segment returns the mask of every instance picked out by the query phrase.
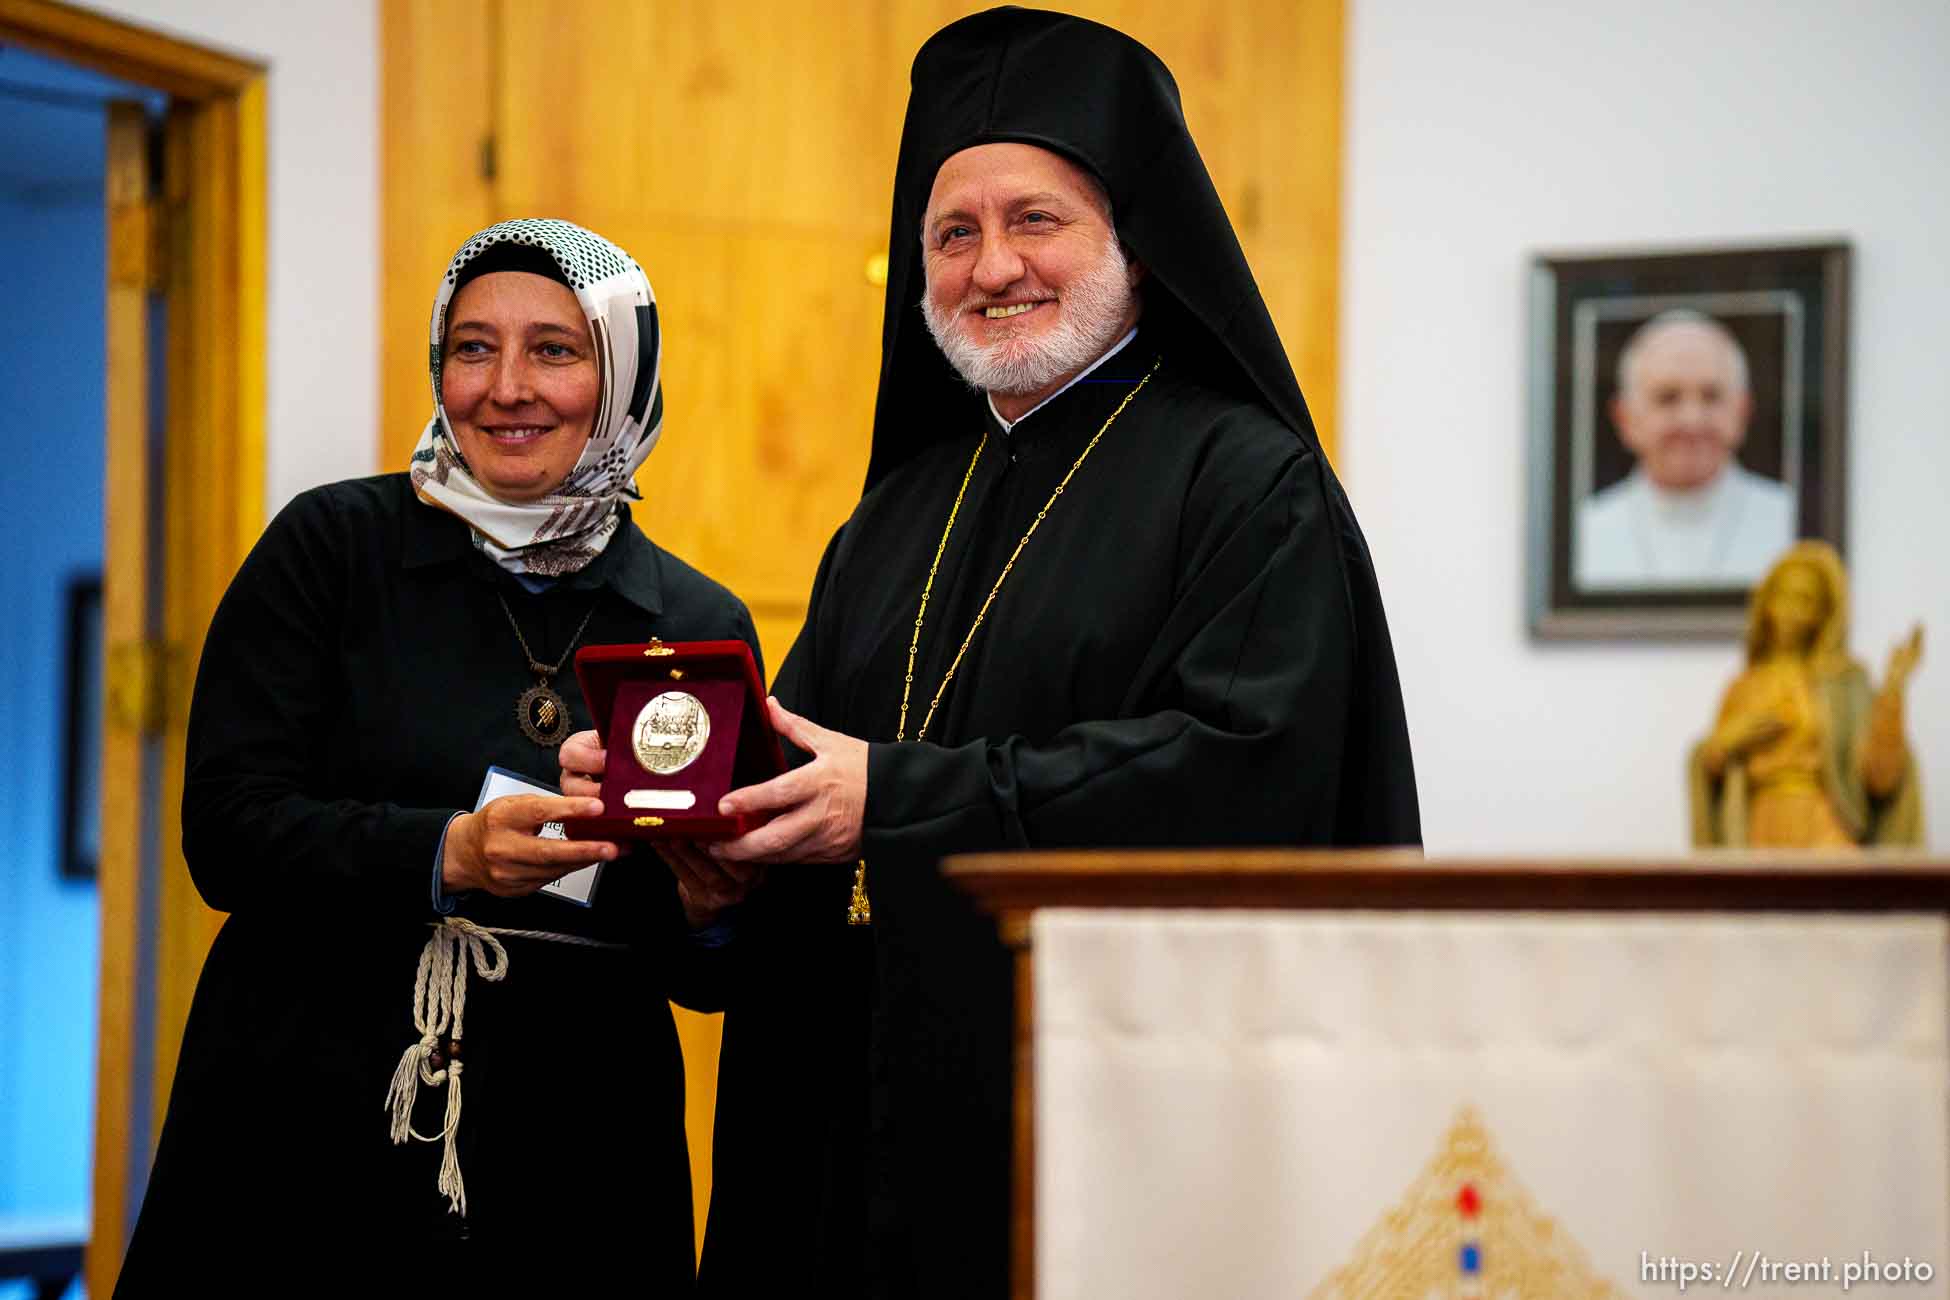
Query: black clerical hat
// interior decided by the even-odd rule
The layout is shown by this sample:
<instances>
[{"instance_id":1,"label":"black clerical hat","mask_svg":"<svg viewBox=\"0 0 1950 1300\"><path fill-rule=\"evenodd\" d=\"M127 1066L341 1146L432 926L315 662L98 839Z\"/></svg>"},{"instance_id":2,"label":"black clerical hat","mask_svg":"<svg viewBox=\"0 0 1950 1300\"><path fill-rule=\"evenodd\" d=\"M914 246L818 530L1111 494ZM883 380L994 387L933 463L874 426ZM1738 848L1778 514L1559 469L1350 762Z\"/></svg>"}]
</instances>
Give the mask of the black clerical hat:
<instances>
[{"instance_id":1,"label":"black clerical hat","mask_svg":"<svg viewBox=\"0 0 1950 1300\"><path fill-rule=\"evenodd\" d=\"M1314 428L1291 366L1225 211L1186 126L1176 84L1163 62L1142 44L1108 27L1066 14L1003 7L964 18L938 31L917 53L898 162L891 227L881 374L868 486L934 439L963 434L980 412L930 337L918 305L924 287L920 226L936 173L950 156L971 146L995 142L1028 143L1062 154L1097 177L1111 198L1118 236L1149 272L1145 287L1145 336L1170 352L1174 365L1195 367L1201 380L1266 405L1317 452Z\"/></svg>"}]
</instances>

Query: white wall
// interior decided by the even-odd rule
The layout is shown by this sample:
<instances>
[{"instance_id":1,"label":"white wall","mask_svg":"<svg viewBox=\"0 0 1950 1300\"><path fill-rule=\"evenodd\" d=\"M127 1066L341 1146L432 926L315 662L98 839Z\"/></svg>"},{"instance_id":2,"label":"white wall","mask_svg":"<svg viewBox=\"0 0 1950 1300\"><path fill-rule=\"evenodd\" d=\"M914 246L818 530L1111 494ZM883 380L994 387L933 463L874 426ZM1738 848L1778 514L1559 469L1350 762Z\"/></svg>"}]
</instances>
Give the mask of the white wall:
<instances>
[{"instance_id":1,"label":"white wall","mask_svg":"<svg viewBox=\"0 0 1950 1300\"><path fill-rule=\"evenodd\" d=\"M1950 416L1941 378L1950 352L1950 251L1942 238L1950 191L1950 13L1941 0L1882 0L1858 7L1821 0L1660 0L1431 4L1421 0L1354 0L1350 7L1341 434L1349 486L1377 559L1401 663L1432 851L1552 850L1667 851L1686 843L1683 752L1706 725L1739 661L1732 645L1536 644L1524 630L1526 264L1532 251L1846 236L1855 246L1850 408L1849 556L1855 581L1853 646L1879 679L1889 644L1918 616L1932 637L1910 697L1912 738L1922 761L1934 844L1950 842Z\"/></svg>"},{"instance_id":2,"label":"white wall","mask_svg":"<svg viewBox=\"0 0 1950 1300\"><path fill-rule=\"evenodd\" d=\"M86 0L89 9L268 64L268 314L267 511L274 514L292 495L317 483L374 472L378 420L377 319L379 248L379 50L376 6L370 0L323 4L245 3L235 0Z\"/></svg>"}]
</instances>

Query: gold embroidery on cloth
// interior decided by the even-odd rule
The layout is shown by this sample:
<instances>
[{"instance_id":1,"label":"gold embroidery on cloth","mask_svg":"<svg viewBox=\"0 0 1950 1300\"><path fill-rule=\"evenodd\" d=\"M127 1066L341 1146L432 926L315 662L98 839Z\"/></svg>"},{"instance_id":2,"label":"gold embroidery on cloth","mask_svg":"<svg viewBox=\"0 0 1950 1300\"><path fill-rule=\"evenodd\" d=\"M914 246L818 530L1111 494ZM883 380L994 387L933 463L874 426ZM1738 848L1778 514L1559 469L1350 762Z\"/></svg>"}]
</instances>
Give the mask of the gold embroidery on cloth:
<instances>
[{"instance_id":1,"label":"gold embroidery on cloth","mask_svg":"<svg viewBox=\"0 0 1950 1300\"><path fill-rule=\"evenodd\" d=\"M1472 1106L1462 1107L1438 1150L1402 1198L1360 1241L1351 1259L1314 1290L1308 1300L1624 1300L1623 1293L1593 1271L1583 1248L1539 1209L1492 1149L1488 1131Z\"/></svg>"}]
</instances>

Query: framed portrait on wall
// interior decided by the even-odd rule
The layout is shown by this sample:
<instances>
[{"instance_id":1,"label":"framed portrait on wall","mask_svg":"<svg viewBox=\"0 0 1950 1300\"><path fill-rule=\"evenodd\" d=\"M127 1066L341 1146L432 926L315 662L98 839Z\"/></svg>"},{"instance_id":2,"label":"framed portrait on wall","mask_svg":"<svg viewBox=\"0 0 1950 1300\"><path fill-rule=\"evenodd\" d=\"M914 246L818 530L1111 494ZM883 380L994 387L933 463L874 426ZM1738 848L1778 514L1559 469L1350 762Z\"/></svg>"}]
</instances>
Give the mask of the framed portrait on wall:
<instances>
[{"instance_id":1,"label":"framed portrait on wall","mask_svg":"<svg viewBox=\"0 0 1950 1300\"><path fill-rule=\"evenodd\" d=\"M1737 636L1744 625L1745 598L1776 557L1799 537L1844 544L1849 247L1839 242L1795 246L1537 256L1531 268L1529 619L1533 634L1543 638Z\"/></svg>"}]
</instances>

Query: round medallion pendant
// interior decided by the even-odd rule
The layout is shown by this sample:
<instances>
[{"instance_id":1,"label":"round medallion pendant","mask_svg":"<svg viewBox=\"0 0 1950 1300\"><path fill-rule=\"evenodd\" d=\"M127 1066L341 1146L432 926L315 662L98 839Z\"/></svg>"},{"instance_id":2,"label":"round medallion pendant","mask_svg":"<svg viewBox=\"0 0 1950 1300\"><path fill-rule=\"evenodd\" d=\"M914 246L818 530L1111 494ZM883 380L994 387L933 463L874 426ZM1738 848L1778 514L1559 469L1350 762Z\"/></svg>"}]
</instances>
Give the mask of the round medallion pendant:
<instances>
[{"instance_id":1,"label":"round medallion pendant","mask_svg":"<svg viewBox=\"0 0 1950 1300\"><path fill-rule=\"evenodd\" d=\"M683 691L673 690L656 696L643 706L632 728L632 748L639 765L647 772L657 775L667 775L683 770L702 753L709 739L710 727L708 712L696 697Z\"/></svg>"},{"instance_id":2,"label":"round medallion pendant","mask_svg":"<svg viewBox=\"0 0 1950 1300\"><path fill-rule=\"evenodd\" d=\"M517 720L524 734L537 745L551 747L560 745L570 734L570 716L565 700L547 683L538 683L524 691L518 698L515 709Z\"/></svg>"}]
</instances>

